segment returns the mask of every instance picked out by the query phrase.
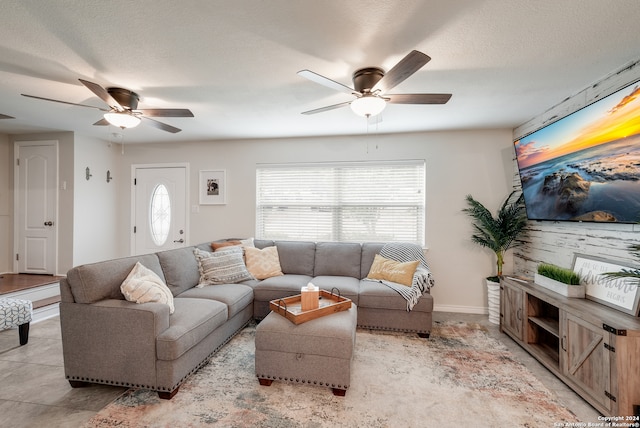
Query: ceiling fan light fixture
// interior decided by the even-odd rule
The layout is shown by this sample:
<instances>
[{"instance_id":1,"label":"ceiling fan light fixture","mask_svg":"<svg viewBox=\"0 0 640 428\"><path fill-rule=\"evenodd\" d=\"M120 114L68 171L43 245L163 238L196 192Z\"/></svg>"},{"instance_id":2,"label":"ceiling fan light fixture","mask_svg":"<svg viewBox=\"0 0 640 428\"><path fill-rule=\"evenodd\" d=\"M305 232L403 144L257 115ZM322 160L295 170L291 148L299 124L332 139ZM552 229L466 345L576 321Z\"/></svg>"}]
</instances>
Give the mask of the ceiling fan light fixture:
<instances>
[{"instance_id":1,"label":"ceiling fan light fixture","mask_svg":"<svg viewBox=\"0 0 640 428\"><path fill-rule=\"evenodd\" d=\"M386 101L382 98L371 94L366 94L361 97L357 98L356 100L352 101L350 105L353 112L360 116L367 117L375 116L381 113L384 109L386 105Z\"/></svg>"},{"instance_id":2,"label":"ceiling fan light fixture","mask_svg":"<svg viewBox=\"0 0 640 428\"><path fill-rule=\"evenodd\" d=\"M104 118L111 124L118 127L123 128L131 128L135 127L140 124L141 120L139 117L127 113L109 112L104 114Z\"/></svg>"}]
</instances>

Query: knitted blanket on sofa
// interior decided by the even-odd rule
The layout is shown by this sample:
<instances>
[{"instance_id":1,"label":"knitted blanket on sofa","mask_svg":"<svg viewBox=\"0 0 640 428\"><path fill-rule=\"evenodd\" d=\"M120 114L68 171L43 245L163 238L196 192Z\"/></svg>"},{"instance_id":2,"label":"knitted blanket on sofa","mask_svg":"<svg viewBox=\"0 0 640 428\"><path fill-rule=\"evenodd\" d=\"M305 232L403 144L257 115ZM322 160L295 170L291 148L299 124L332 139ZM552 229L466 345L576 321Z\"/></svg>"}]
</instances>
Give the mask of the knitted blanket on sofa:
<instances>
[{"instance_id":1,"label":"knitted blanket on sofa","mask_svg":"<svg viewBox=\"0 0 640 428\"><path fill-rule=\"evenodd\" d=\"M421 246L409 243L389 243L384 245L379 254L386 258L400 262L408 262L417 260L420 262L414 274L411 287L385 280L378 280L366 279L379 282L398 292L407 302L407 311L410 311L418 303L419 299L424 293L429 292L430 288L434 286L434 280Z\"/></svg>"}]
</instances>

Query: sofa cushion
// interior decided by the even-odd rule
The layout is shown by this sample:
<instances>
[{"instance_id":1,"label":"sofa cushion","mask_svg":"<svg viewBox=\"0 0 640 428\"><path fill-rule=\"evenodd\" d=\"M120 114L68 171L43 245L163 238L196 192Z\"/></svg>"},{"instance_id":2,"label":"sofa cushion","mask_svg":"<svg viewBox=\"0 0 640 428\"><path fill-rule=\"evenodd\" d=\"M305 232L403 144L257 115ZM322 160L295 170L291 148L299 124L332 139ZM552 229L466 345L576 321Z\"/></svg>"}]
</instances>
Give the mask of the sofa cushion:
<instances>
[{"instance_id":1,"label":"sofa cushion","mask_svg":"<svg viewBox=\"0 0 640 428\"><path fill-rule=\"evenodd\" d=\"M286 274L282 276L272 277L264 280L254 286L254 299L260 301L270 301L274 299L285 297L301 293L301 288L307 285L312 278L311 276L290 274Z\"/></svg>"},{"instance_id":2,"label":"sofa cushion","mask_svg":"<svg viewBox=\"0 0 640 428\"><path fill-rule=\"evenodd\" d=\"M371 279L384 280L411 287L414 275L418 265L420 263L418 260L407 262L400 262L386 258L380 255L376 255L373 263L367 276L367 279Z\"/></svg>"},{"instance_id":3,"label":"sofa cushion","mask_svg":"<svg viewBox=\"0 0 640 428\"><path fill-rule=\"evenodd\" d=\"M360 283L360 291L358 299L358 306L361 308L371 308L392 310L401 311L406 311L407 307L407 302L399 293L383 284L375 281L363 280ZM412 308L412 312L433 312L433 297L429 294L423 294L420 298L417 304Z\"/></svg>"},{"instance_id":4,"label":"sofa cushion","mask_svg":"<svg viewBox=\"0 0 640 428\"><path fill-rule=\"evenodd\" d=\"M254 245L255 247L260 249L275 245L275 242L272 240L254 239Z\"/></svg>"},{"instance_id":5,"label":"sofa cushion","mask_svg":"<svg viewBox=\"0 0 640 428\"><path fill-rule=\"evenodd\" d=\"M176 310L170 318L169 328L158 335L156 339L157 351L157 358L161 360L175 360L200 342L217 328L226 322L228 318L227 306L223 303L214 300L186 298L176 298L174 302Z\"/></svg>"},{"instance_id":6,"label":"sofa cushion","mask_svg":"<svg viewBox=\"0 0 640 428\"><path fill-rule=\"evenodd\" d=\"M279 276L283 275L279 259L277 247L271 246L263 249L253 248L249 247L245 249L245 262L248 270L254 278L260 280L269 278L275 276Z\"/></svg>"},{"instance_id":7,"label":"sofa cushion","mask_svg":"<svg viewBox=\"0 0 640 428\"><path fill-rule=\"evenodd\" d=\"M164 251L157 253L158 258L163 271L166 283L174 296L178 295L184 291L190 289L198 284L200 276L198 268L198 263L194 254L194 247L185 247L176 249Z\"/></svg>"},{"instance_id":8,"label":"sofa cushion","mask_svg":"<svg viewBox=\"0 0 640 428\"><path fill-rule=\"evenodd\" d=\"M348 276L317 276L312 279L311 282L323 290L331 292L334 287L338 289L340 295L350 299L356 304L358 304L358 297L360 285L360 279Z\"/></svg>"},{"instance_id":9,"label":"sofa cushion","mask_svg":"<svg viewBox=\"0 0 640 428\"><path fill-rule=\"evenodd\" d=\"M210 285L200 288L192 288L180 294L177 298L197 298L215 300L226 304L228 308L228 317L231 318L241 311L253 302L253 290L251 286L240 284L222 284L220 285Z\"/></svg>"},{"instance_id":10,"label":"sofa cushion","mask_svg":"<svg viewBox=\"0 0 640 428\"><path fill-rule=\"evenodd\" d=\"M165 282L164 274L156 254L145 255L123 258L83 265L70 269L67 274L67 282L73 295L75 302L86 304L94 303L104 299L116 299L125 300L120 288L120 286L138 261L157 274Z\"/></svg>"},{"instance_id":11,"label":"sofa cushion","mask_svg":"<svg viewBox=\"0 0 640 428\"><path fill-rule=\"evenodd\" d=\"M385 244L383 243L363 243L362 246L361 269L361 274L360 278L365 278L369 272L375 257L375 255L379 253Z\"/></svg>"},{"instance_id":12,"label":"sofa cushion","mask_svg":"<svg viewBox=\"0 0 640 428\"><path fill-rule=\"evenodd\" d=\"M320 242L316 244L314 276L328 276L332 275L339 276L348 276L360 279L361 275L360 269L361 263L361 244L357 243L325 242Z\"/></svg>"},{"instance_id":13,"label":"sofa cushion","mask_svg":"<svg viewBox=\"0 0 640 428\"><path fill-rule=\"evenodd\" d=\"M152 302L156 302L165 304L169 306L169 313L173 315L174 309L173 294L156 273L145 267L138 261L127 277L121 285L121 291L127 301L134 302L138 304Z\"/></svg>"},{"instance_id":14,"label":"sofa cushion","mask_svg":"<svg viewBox=\"0 0 640 428\"><path fill-rule=\"evenodd\" d=\"M283 273L288 274L307 275L312 277L314 266L316 244L314 242L294 241L276 241L275 244L278 249L279 258Z\"/></svg>"},{"instance_id":15,"label":"sofa cushion","mask_svg":"<svg viewBox=\"0 0 640 428\"><path fill-rule=\"evenodd\" d=\"M198 262L200 277L197 287L201 287L207 284L214 284L236 283L249 280L253 278L247 270L243 258L243 251L241 247L234 246L212 252L203 251L197 248L193 251Z\"/></svg>"}]
</instances>

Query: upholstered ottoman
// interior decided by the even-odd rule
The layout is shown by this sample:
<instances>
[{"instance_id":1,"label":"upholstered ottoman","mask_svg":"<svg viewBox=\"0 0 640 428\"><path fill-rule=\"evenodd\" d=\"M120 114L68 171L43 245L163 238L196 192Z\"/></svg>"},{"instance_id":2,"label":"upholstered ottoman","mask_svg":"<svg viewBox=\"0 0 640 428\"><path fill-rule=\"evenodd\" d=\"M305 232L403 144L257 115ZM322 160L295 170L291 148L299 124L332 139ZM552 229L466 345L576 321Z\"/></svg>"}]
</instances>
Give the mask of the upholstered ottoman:
<instances>
[{"instance_id":1,"label":"upholstered ottoman","mask_svg":"<svg viewBox=\"0 0 640 428\"><path fill-rule=\"evenodd\" d=\"M0 299L0 330L18 327L20 345L25 345L28 341L29 326L32 319L32 302L28 300L5 298Z\"/></svg>"},{"instance_id":2,"label":"upholstered ottoman","mask_svg":"<svg viewBox=\"0 0 640 428\"><path fill-rule=\"evenodd\" d=\"M261 385L270 386L273 380L279 380L331 387L335 395L344 396L349 386L351 361L355 344L355 336L357 320L357 308L353 303L350 309L322 317L296 325L279 314L271 312L257 325L255 340L255 365L256 373Z\"/></svg>"}]
</instances>

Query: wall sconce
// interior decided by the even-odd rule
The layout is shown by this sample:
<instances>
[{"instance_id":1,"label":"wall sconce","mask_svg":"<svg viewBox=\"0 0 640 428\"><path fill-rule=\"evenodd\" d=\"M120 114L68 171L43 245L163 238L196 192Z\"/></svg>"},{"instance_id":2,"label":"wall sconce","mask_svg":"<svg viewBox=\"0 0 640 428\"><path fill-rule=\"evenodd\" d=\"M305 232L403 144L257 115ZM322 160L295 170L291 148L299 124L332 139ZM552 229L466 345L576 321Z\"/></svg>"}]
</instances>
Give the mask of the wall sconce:
<instances>
[{"instance_id":1,"label":"wall sconce","mask_svg":"<svg viewBox=\"0 0 640 428\"><path fill-rule=\"evenodd\" d=\"M113 181L113 176L111 176L110 170L107 170L106 177L106 182L109 183L112 179Z\"/></svg>"}]
</instances>

